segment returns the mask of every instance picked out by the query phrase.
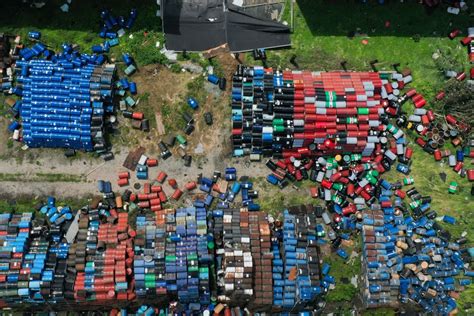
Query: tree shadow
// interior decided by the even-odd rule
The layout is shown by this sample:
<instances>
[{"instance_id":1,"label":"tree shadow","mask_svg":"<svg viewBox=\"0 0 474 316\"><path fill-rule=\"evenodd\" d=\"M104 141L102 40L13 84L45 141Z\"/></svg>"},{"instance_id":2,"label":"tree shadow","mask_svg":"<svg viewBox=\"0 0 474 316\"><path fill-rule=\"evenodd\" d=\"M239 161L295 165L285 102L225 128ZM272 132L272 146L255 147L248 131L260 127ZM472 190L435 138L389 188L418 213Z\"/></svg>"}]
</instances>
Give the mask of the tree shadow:
<instances>
[{"instance_id":1,"label":"tree shadow","mask_svg":"<svg viewBox=\"0 0 474 316\"><path fill-rule=\"evenodd\" d=\"M29 4L25 4L20 0L0 0L0 29L5 30L13 30L21 28L42 29L51 29L92 32L99 32L101 25L100 11L104 9L110 9L115 17L123 16L127 19L132 8L138 9L138 17L133 28L137 30L161 31L161 19L155 15L158 8L156 1L148 0L73 0L68 13L65 13L60 10L60 6L67 2L64 0L43 0L47 4L40 9L31 8Z\"/></svg>"},{"instance_id":2,"label":"tree shadow","mask_svg":"<svg viewBox=\"0 0 474 316\"><path fill-rule=\"evenodd\" d=\"M381 6L374 0L370 0L366 5L356 0L296 0L299 10L295 8L297 24L299 16L303 18L308 26L313 36L347 36L358 32L367 34L371 36L386 36L409 37L416 35L423 37L445 37L453 28L460 28L464 33L473 21L468 12L463 12L459 15L447 14L445 5L430 10L414 1L407 1L403 4L398 1L388 2Z\"/></svg>"}]
</instances>

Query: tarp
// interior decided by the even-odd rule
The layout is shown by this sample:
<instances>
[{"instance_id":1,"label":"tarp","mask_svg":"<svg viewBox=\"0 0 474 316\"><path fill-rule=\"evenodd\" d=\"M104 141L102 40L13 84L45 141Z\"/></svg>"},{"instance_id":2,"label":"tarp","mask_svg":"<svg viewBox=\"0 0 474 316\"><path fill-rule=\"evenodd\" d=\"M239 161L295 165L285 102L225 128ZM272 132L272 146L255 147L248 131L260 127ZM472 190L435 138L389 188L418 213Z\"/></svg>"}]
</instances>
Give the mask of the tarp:
<instances>
[{"instance_id":1,"label":"tarp","mask_svg":"<svg viewBox=\"0 0 474 316\"><path fill-rule=\"evenodd\" d=\"M170 50L183 51L204 51L227 43L230 50L235 52L252 50L258 48L268 48L290 46L290 31L288 27L280 23L258 17L239 11L238 7L225 0L162 0L161 8L162 12L163 28L166 40L166 48Z\"/></svg>"}]
</instances>

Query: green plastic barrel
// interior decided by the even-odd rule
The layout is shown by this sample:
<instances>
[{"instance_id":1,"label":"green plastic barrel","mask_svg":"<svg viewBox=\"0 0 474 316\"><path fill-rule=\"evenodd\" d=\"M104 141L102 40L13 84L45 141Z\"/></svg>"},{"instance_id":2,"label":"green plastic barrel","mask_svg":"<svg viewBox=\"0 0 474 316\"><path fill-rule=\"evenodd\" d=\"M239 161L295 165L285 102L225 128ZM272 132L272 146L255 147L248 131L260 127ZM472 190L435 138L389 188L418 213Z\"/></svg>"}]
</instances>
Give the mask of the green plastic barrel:
<instances>
[{"instance_id":1,"label":"green plastic barrel","mask_svg":"<svg viewBox=\"0 0 474 316\"><path fill-rule=\"evenodd\" d=\"M284 124L284 120L282 118L278 118L273 120L273 124L274 126L277 125L282 125Z\"/></svg>"},{"instance_id":2,"label":"green plastic barrel","mask_svg":"<svg viewBox=\"0 0 474 316\"><path fill-rule=\"evenodd\" d=\"M282 126L279 125L275 125L273 126L274 132L284 132L285 128Z\"/></svg>"},{"instance_id":3,"label":"green plastic barrel","mask_svg":"<svg viewBox=\"0 0 474 316\"><path fill-rule=\"evenodd\" d=\"M357 110L357 114L360 115L368 115L369 113L369 109L367 108L358 108Z\"/></svg>"},{"instance_id":4,"label":"green plastic barrel","mask_svg":"<svg viewBox=\"0 0 474 316\"><path fill-rule=\"evenodd\" d=\"M176 140L182 145L188 144L187 143L187 142L185 138L181 135L178 134L176 137Z\"/></svg>"}]
</instances>

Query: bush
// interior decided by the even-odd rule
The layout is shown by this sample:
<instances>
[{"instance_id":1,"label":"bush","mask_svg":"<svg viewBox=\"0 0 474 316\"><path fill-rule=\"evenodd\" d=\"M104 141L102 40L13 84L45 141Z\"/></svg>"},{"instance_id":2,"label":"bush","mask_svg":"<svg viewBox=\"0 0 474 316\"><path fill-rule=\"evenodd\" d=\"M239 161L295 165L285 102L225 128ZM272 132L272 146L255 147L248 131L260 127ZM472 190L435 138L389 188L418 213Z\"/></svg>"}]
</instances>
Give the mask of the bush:
<instances>
[{"instance_id":1,"label":"bush","mask_svg":"<svg viewBox=\"0 0 474 316\"><path fill-rule=\"evenodd\" d=\"M460 81L453 79L448 81L446 86L444 90L446 95L444 99L436 102L435 106L445 114L450 114L463 120L471 125L474 125L474 86L468 84L464 81Z\"/></svg>"}]
</instances>

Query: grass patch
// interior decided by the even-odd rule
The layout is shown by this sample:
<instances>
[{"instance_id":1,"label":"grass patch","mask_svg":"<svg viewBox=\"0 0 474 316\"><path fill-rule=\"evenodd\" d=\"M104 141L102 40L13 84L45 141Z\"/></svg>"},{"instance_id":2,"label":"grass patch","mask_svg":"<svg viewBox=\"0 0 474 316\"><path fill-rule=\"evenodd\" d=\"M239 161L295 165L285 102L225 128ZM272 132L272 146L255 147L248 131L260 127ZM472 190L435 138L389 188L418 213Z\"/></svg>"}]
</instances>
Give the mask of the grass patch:
<instances>
[{"instance_id":1,"label":"grass patch","mask_svg":"<svg viewBox=\"0 0 474 316\"><path fill-rule=\"evenodd\" d=\"M46 197L39 198L35 197L25 196L20 196L12 198L4 197L0 200L0 213L17 213L34 212L37 205L41 205L46 204ZM56 205L59 206L70 206L74 211L88 204L90 197L86 196L87 197L75 198L69 198L57 200ZM38 212L34 215L38 216L42 216L42 214Z\"/></svg>"},{"instance_id":2,"label":"grass patch","mask_svg":"<svg viewBox=\"0 0 474 316\"><path fill-rule=\"evenodd\" d=\"M84 177L79 175L66 174L58 173L37 173L30 177L23 173L0 173L0 182L80 182L84 181Z\"/></svg>"},{"instance_id":3,"label":"grass patch","mask_svg":"<svg viewBox=\"0 0 474 316\"><path fill-rule=\"evenodd\" d=\"M140 101L138 107L144 114L145 117L149 120L150 128L156 128L157 126L155 113L154 109L150 104L149 99L150 95L147 91L139 97Z\"/></svg>"},{"instance_id":4,"label":"grass patch","mask_svg":"<svg viewBox=\"0 0 474 316\"><path fill-rule=\"evenodd\" d=\"M195 110L191 109L187 102L188 97L193 97L198 103L200 107L206 102L207 94L204 87L205 79L201 76L196 76L194 79L187 83L186 87L187 89L185 96L180 96L181 101L172 104L167 102L163 102L161 109L161 113L163 117L163 123L167 132L174 132L181 131L186 127L186 123L182 116L183 113L187 112L192 115ZM199 107L197 111L199 111Z\"/></svg>"},{"instance_id":5,"label":"grass patch","mask_svg":"<svg viewBox=\"0 0 474 316\"><path fill-rule=\"evenodd\" d=\"M106 8L110 8L115 16L123 15L127 18L132 7L138 9L138 18L132 29L119 39L120 44L112 48L109 57L121 59L121 54L127 52L131 54L139 66L154 63L161 63L166 62L166 58L159 52L160 48L156 48L156 41L160 42L160 47L163 47L164 37L161 31L161 19L155 16L157 5L151 1L141 1L132 3L125 1L104 0L99 2L92 0L87 0L72 2L69 13L62 13L59 8L64 2L60 0L51 0L47 2L45 7L40 10L29 8L27 4L22 4L12 0L3 0L0 5L0 18L2 22L0 29L3 33L22 36L24 43L28 45L27 35L29 31L38 30L42 33L41 41L48 45L51 50L60 51L62 43L73 43L79 45L82 53L90 53L92 46L106 41L98 36L101 24L100 11ZM15 11L19 14L10 14Z\"/></svg>"},{"instance_id":6,"label":"grass patch","mask_svg":"<svg viewBox=\"0 0 474 316\"><path fill-rule=\"evenodd\" d=\"M360 289L356 288L352 283L344 283L342 279L345 278L350 281L352 277L361 275L361 264L360 249L361 241L359 236L354 240L354 244L350 247L342 246L350 256L353 250L354 250L360 254L353 259L344 260L340 257L334 254L332 254L323 258L323 263L328 263L331 267L329 274L335 277L336 283L335 289L329 291L326 297L327 302L345 302L352 301Z\"/></svg>"},{"instance_id":7,"label":"grass patch","mask_svg":"<svg viewBox=\"0 0 474 316\"><path fill-rule=\"evenodd\" d=\"M300 69L319 70L330 70L341 69L340 62L346 59L348 68L352 70L371 70L369 61L376 59L379 61L378 70L391 69L391 64L399 62L402 68L407 67L412 70L414 81L411 86L424 93L427 100L431 100L444 81L443 75L440 71L439 66L431 57L436 50L441 49L443 58L463 69L469 69L465 49L460 46L458 40L451 41L446 35L454 28L458 28L465 32L470 23L468 13L455 16L447 14L443 8L439 8L427 18L424 7L416 3L401 3L395 2L381 6L374 4L363 4L351 2L329 2L321 0L299 0L295 8L295 26L292 38L292 49L268 53L268 66L284 68L295 68L290 62L291 55L297 55L296 61ZM357 36L352 39L348 38L349 33L356 31L367 36ZM283 16L285 21L290 21L288 9ZM362 38L368 38L369 45L361 45ZM390 21L390 27L385 27L385 21ZM414 36L419 37L419 41L413 40Z\"/></svg>"}]
</instances>

